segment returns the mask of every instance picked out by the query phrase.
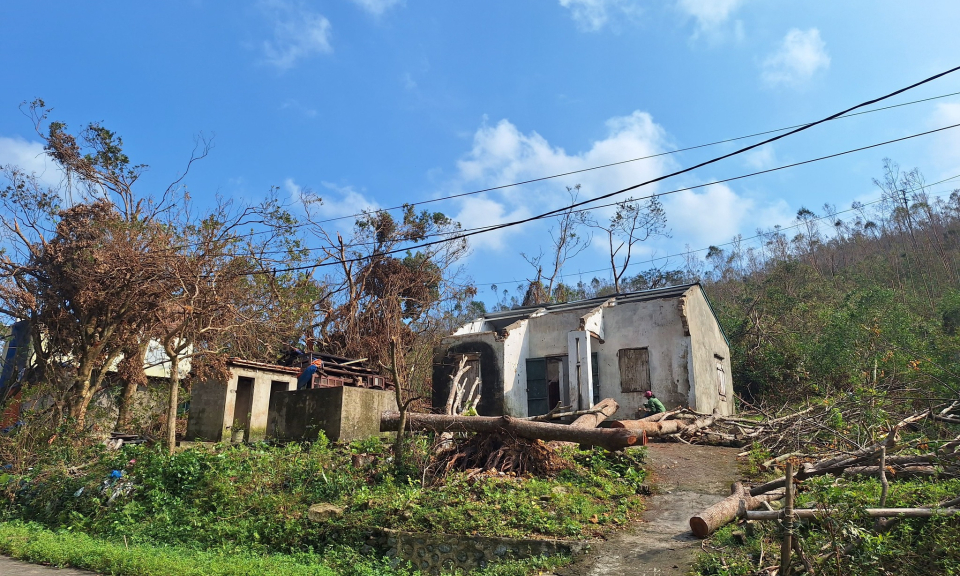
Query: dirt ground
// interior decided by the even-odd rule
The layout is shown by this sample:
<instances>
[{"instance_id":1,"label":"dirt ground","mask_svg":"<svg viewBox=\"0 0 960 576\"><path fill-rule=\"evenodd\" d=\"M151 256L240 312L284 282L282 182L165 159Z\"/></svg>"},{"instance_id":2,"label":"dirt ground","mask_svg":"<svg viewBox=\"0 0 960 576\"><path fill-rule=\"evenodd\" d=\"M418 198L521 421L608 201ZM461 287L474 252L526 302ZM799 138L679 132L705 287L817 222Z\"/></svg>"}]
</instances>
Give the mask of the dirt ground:
<instances>
[{"instance_id":1,"label":"dirt ground","mask_svg":"<svg viewBox=\"0 0 960 576\"><path fill-rule=\"evenodd\" d=\"M739 478L736 457L738 449L668 443L648 445L650 481L655 494L647 499L646 508L640 522L600 543L573 564L558 571L559 576L601 576L612 575L661 576L687 575L700 548L700 540L693 536L689 528L689 518L729 494L731 484Z\"/></svg>"}]
</instances>

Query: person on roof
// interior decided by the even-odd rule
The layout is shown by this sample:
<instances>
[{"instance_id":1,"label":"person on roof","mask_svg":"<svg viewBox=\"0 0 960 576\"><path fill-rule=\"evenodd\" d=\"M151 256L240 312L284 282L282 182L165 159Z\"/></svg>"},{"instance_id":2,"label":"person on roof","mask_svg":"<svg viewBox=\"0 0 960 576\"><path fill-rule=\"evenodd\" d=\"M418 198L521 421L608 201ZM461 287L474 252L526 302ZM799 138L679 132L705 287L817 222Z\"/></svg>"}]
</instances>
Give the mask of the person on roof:
<instances>
[{"instance_id":1,"label":"person on roof","mask_svg":"<svg viewBox=\"0 0 960 576\"><path fill-rule=\"evenodd\" d=\"M655 396L653 392L648 390L644 394L647 401L644 405L644 407L650 415L660 413L666 412L666 409L663 403L657 398Z\"/></svg>"},{"instance_id":2,"label":"person on roof","mask_svg":"<svg viewBox=\"0 0 960 576\"><path fill-rule=\"evenodd\" d=\"M322 367L323 363L321 359L315 360L309 365L302 370L297 379L297 390L305 390L311 388L312 386L313 377L320 368Z\"/></svg>"}]
</instances>

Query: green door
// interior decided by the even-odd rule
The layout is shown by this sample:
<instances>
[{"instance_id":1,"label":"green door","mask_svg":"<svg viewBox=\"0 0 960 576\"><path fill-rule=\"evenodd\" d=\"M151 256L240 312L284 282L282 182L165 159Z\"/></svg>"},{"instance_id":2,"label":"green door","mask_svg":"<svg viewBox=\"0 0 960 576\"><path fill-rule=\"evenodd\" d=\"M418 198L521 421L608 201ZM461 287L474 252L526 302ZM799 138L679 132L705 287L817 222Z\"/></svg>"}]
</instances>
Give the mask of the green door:
<instances>
[{"instance_id":1,"label":"green door","mask_svg":"<svg viewBox=\"0 0 960 576\"><path fill-rule=\"evenodd\" d=\"M545 414L549 411L548 388L546 374L546 358L534 358L526 360L526 372L528 404L528 416L535 416Z\"/></svg>"},{"instance_id":2,"label":"green door","mask_svg":"<svg viewBox=\"0 0 960 576\"><path fill-rule=\"evenodd\" d=\"M597 358L597 353L593 352L591 356L592 388L593 388L593 404L599 403L600 399L599 372L599 368Z\"/></svg>"}]
</instances>

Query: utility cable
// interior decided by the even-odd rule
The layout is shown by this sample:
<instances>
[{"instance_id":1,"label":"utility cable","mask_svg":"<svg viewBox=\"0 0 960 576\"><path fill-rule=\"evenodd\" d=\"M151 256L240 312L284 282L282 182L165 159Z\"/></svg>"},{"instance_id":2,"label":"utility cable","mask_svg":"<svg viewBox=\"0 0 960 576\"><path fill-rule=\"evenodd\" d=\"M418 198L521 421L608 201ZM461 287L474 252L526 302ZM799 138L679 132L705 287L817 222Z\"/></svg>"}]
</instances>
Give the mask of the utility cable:
<instances>
[{"instance_id":1,"label":"utility cable","mask_svg":"<svg viewBox=\"0 0 960 576\"><path fill-rule=\"evenodd\" d=\"M402 209L408 206L415 206L449 200L548 180L654 158L698 149L784 131L807 126L813 124L797 124L791 126L763 131L743 136L729 138L650 155L633 158L566 172L466 192L385 208L379 210L389 211ZM853 117L957 95L960 95L960 91L947 94L848 114L843 114L830 120ZM320 224L364 216L363 212L354 214L319 220L312 224Z\"/></svg>"},{"instance_id":2,"label":"utility cable","mask_svg":"<svg viewBox=\"0 0 960 576\"><path fill-rule=\"evenodd\" d=\"M631 263L627 268L632 268L648 263L675 258L707 251L714 247L718 248L735 244L739 242L748 242L753 240L766 238L776 233L804 226L804 221L796 224L777 228L768 232L761 232L755 235L709 246L704 248L692 249L670 255L647 258ZM810 221L817 222L835 218L839 215L858 210L863 207L874 205L883 202L884 197L874 201L862 203L856 208L850 208L812 219ZM599 269L589 270L566 274L559 274L558 278L564 278L596 273L610 270L609 266ZM510 281L495 282L473 283L478 286L498 286L506 284L523 284L529 280L508 280ZM922 190L939 184L960 178L960 173L942 180L924 185ZM920 189L913 189L908 192L914 192ZM943 194L934 194L937 198Z\"/></svg>"},{"instance_id":3,"label":"utility cable","mask_svg":"<svg viewBox=\"0 0 960 576\"><path fill-rule=\"evenodd\" d=\"M819 120L759 142L696 164L619 190L530 217L501 224L482 230L458 234L448 238L384 252L378 255L384 256L462 239L475 235L515 226L551 216L568 210L589 204L696 170L793 135L838 118L855 110L869 106L928 83L959 70L960 65L874 99L863 102ZM815 159L779 167L725 180L730 181L835 157L954 128L960 124L953 125L916 134ZM305 266L285 268L281 271L293 271L359 261L366 257L359 257L342 262L320 263ZM677 190L669 193L675 193L681 190Z\"/></svg>"},{"instance_id":4,"label":"utility cable","mask_svg":"<svg viewBox=\"0 0 960 576\"><path fill-rule=\"evenodd\" d=\"M696 145L664 152L556 174L450 195L384 208L376 209L384 211L390 211L402 209L408 206L416 206L454 199L553 179L634 162L737 141L805 126L807 124L797 124L792 126L762 131L747 135L723 139L708 143ZM960 91L873 109L846 114L834 119L843 119L935 100L953 96L960 95ZM355 218L365 215L364 211L358 213L292 225L287 228L296 229L308 226ZM257 235L269 233L267 231L260 231L236 236L238 238L251 237ZM184 244L181 248L189 247L193 244Z\"/></svg>"},{"instance_id":5,"label":"utility cable","mask_svg":"<svg viewBox=\"0 0 960 576\"><path fill-rule=\"evenodd\" d=\"M816 158L702 184L680 188L665 192L634 198L634 200L640 200L668 195L747 178L808 164L915 138L959 127L959 123L931 130ZM593 201L610 197L668 177L667 175L586 201L573 204L530 217L487 227L476 231L454 234L446 238L378 253L377 256L384 256L406 252L439 244L463 239L480 234L510 227L549 217L586 204ZM270 270L265 270L258 273L286 272L311 269L361 261L369 258L367 255L335 262L324 262L307 265ZM685 170L677 173L689 171Z\"/></svg>"}]
</instances>

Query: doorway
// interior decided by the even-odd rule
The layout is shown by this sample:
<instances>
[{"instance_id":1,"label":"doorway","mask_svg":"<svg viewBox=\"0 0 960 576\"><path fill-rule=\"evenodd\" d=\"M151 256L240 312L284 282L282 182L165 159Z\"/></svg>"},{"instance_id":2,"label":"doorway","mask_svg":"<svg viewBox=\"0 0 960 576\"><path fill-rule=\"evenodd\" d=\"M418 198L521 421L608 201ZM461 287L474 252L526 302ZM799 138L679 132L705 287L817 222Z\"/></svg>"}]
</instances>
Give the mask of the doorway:
<instances>
[{"instance_id":1,"label":"doorway","mask_svg":"<svg viewBox=\"0 0 960 576\"><path fill-rule=\"evenodd\" d=\"M231 431L243 430L243 441L248 441L252 407L254 383L254 379L247 377L238 377L238 381L234 409L234 417Z\"/></svg>"}]
</instances>

